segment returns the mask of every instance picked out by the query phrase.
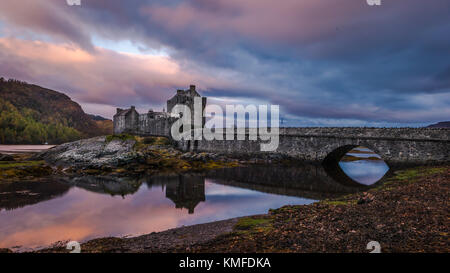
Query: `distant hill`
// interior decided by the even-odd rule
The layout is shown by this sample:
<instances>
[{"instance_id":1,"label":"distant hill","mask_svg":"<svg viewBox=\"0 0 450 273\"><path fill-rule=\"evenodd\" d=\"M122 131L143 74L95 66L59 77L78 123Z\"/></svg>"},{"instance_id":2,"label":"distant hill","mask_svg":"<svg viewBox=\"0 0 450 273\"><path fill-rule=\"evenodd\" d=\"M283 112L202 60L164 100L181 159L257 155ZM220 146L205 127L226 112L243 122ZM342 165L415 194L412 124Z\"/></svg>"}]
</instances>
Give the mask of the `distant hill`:
<instances>
[{"instance_id":1,"label":"distant hill","mask_svg":"<svg viewBox=\"0 0 450 273\"><path fill-rule=\"evenodd\" d=\"M113 130L113 124L112 120L108 119L98 115L88 115L97 125L105 134L112 134Z\"/></svg>"},{"instance_id":2,"label":"distant hill","mask_svg":"<svg viewBox=\"0 0 450 273\"><path fill-rule=\"evenodd\" d=\"M103 136L104 135L109 135L113 133L113 121L108 119L103 119L105 120L95 120L95 122L98 128L101 130Z\"/></svg>"},{"instance_id":3,"label":"distant hill","mask_svg":"<svg viewBox=\"0 0 450 273\"><path fill-rule=\"evenodd\" d=\"M5 80L0 77L0 144L40 144L48 142L50 144L58 144L83 138L112 133L112 121L104 119L102 120L94 119L89 115L84 112L79 104L73 101L65 94L38 86L15 80Z\"/></svg>"},{"instance_id":4,"label":"distant hill","mask_svg":"<svg viewBox=\"0 0 450 273\"><path fill-rule=\"evenodd\" d=\"M450 121L445 121L443 122L438 122L438 123L427 126L427 128L450 128Z\"/></svg>"},{"instance_id":5,"label":"distant hill","mask_svg":"<svg viewBox=\"0 0 450 273\"><path fill-rule=\"evenodd\" d=\"M104 121L109 120L101 116L97 115L88 114L88 115L92 120L97 121Z\"/></svg>"}]
</instances>

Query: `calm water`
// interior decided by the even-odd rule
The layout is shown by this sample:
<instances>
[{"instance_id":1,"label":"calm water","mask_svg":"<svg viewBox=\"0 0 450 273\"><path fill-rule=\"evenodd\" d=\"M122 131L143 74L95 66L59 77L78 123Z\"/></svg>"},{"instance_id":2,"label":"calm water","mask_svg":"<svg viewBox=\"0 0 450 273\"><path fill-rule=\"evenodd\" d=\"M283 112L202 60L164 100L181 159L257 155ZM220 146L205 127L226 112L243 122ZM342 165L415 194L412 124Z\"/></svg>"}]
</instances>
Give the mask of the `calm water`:
<instances>
[{"instance_id":1,"label":"calm water","mask_svg":"<svg viewBox=\"0 0 450 273\"><path fill-rule=\"evenodd\" d=\"M17 153L23 153L38 152L52 148L55 145L0 145L0 153L10 154Z\"/></svg>"},{"instance_id":2,"label":"calm water","mask_svg":"<svg viewBox=\"0 0 450 273\"><path fill-rule=\"evenodd\" d=\"M258 166L216 170L203 174L166 175L139 177L111 177L89 176L71 178L65 177L52 178L38 183L25 181L7 184L0 184L0 246L21 250L48 246L58 241L72 240L83 241L93 238L111 236L134 236L181 226L213 221L248 215L267 213L268 209L290 204L309 204L316 201L362 190L373 180L381 175L382 169L372 160L365 163L346 162L340 167L355 176L347 180L339 178L340 170L328 170L319 165L301 165L293 167Z\"/></svg>"},{"instance_id":3,"label":"calm water","mask_svg":"<svg viewBox=\"0 0 450 273\"><path fill-rule=\"evenodd\" d=\"M351 156L357 157L361 160L352 161L348 162L342 161L339 162L339 165L344 172L355 181L365 185L369 185L373 184L382 178L386 174L390 167L382 160L380 156L369 149L365 147L358 147L345 154ZM368 158L373 158L369 160ZM373 159L375 158L379 160Z\"/></svg>"}]
</instances>

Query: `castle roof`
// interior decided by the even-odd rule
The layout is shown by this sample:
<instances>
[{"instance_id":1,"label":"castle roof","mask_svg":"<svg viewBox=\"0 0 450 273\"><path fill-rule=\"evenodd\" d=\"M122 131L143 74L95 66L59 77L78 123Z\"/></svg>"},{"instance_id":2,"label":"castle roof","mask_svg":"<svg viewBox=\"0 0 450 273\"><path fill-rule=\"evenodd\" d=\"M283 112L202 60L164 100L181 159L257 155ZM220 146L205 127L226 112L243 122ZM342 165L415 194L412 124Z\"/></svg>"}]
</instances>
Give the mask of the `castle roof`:
<instances>
[{"instance_id":1,"label":"castle roof","mask_svg":"<svg viewBox=\"0 0 450 273\"><path fill-rule=\"evenodd\" d=\"M132 109L128 109L124 110L116 114L116 116L124 116L128 114L131 110Z\"/></svg>"},{"instance_id":2,"label":"castle roof","mask_svg":"<svg viewBox=\"0 0 450 273\"><path fill-rule=\"evenodd\" d=\"M114 117L119 116L125 116L132 112L133 111L135 111L135 109L132 105L132 107L128 109L123 109L117 108L117 112L114 116Z\"/></svg>"},{"instance_id":3,"label":"castle roof","mask_svg":"<svg viewBox=\"0 0 450 273\"><path fill-rule=\"evenodd\" d=\"M186 90L181 89L177 90L177 93L170 99L168 100L172 100L176 98L177 97L181 96L196 97L201 97L201 96L196 90L196 89L195 85L190 85L190 88Z\"/></svg>"}]
</instances>

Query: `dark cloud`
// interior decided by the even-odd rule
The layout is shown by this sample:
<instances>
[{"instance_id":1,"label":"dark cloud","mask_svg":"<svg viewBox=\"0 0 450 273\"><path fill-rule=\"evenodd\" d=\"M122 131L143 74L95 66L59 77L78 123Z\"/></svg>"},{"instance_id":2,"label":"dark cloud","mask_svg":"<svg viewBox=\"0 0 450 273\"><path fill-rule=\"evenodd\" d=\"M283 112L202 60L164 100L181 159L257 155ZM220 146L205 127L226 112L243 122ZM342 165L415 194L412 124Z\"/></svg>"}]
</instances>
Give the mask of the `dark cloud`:
<instances>
[{"instance_id":1,"label":"dark cloud","mask_svg":"<svg viewBox=\"0 0 450 273\"><path fill-rule=\"evenodd\" d=\"M69 76L55 76L67 63L57 65L48 60L37 60L46 62L46 81L71 90L81 99L89 103L122 104L144 101L150 104L162 103L165 98L161 92L193 81L211 96L232 97L277 103L289 114L301 117L325 119L349 119L386 122L424 122L448 118L449 100L445 98L450 91L450 2L446 0L423 1L419 0L384 1L380 7L369 7L364 0L331 1L323 0L296 1L242 0L139 1L103 0L83 1L82 7L70 7L60 0L38 1L27 0L19 2L0 2L0 19L11 28L21 28L48 36L59 43L69 43L84 50L100 64L87 67L81 66L70 70L87 83L83 87ZM128 40L145 49L166 49L170 56L170 62L179 69L177 73L163 77L154 70L146 75L138 70L143 68L138 58L101 50L92 43L94 36L117 41ZM34 57L14 56L14 63L9 55L1 54L0 64L9 66L8 73L31 79L42 79L44 73L36 73L28 62L36 61ZM130 70L131 77L119 77Z\"/></svg>"}]
</instances>

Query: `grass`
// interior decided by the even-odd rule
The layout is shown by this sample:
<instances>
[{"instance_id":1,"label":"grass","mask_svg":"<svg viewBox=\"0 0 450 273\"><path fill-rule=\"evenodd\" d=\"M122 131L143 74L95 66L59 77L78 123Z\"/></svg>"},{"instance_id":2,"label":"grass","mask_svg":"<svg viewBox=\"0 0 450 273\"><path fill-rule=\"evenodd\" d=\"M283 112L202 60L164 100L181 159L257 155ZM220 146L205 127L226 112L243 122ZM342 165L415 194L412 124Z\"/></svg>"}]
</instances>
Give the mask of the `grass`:
<instances>
[{"instance_id":1,"label":"grass","mask_svg":"<svg viewBox=\"0 0 450 273\"><path fill-rule=\"evenodd\" d=\"M164 137L147 137L143 138L143 144L154 145L161 145L163 146L170 145L170 142L168 138Z\"/></svg>"},{"instance_id":2,"label":"grass","mask_svg":"<svg viewBox=\"0 0 450 273\"><path fill-rule=\"evenodd\" d=\"M446 168L442 167L432 167L430 168L419 167L411 169L397 171L392 179L404 181L414 181L419 178L430 175L442 173L446 171Z\"/></svg>"},{"instance_id":3,"label":"grass","mask_svg":"<svg viewBox=\"0 0 450 273\"><path fill-rule=\"evenodd\" d=\"M356 204L357 200L324 200L319 203L335 206L341 205L345 205Z\"/></svg>"},{"instance_id":4,"label":"grass","mask_svg":"<svg viewBox=\"0 0 450 273\"><path fill-rule=\"evenodd\" d=\"M346 153L359 154L376 154L375 152L371 151L365 151L355 150L351 150L348 152Z\"/></svg>"},{"instance_id":5,"label":"grass","mask_svg":"<svg viewBox=\"0 0 450 273\"><path fill-rule=\"evenodd\" d=\"M4 162L0 162L0 169L5 169L23 167L32 167L42 165L46 162L42 161L23 161L19 162L15 161L2 161Z\"/></svg>"},{"instance_id":6,"label":"grass","mask_svg":"<svg viewBox=\"0 0 450 273\"><path fill-rule=\"evenodd\" d=\"M401 185L400 183L406 184L411 183L415 183L418 179L426 177L431 175L443 173L446 171L446 167L426 167L422 166L420 167L412 168L408 169L395 171L394 176L390 177L383 183L375 188L374 188L369 191L389 191L394 189Z\"/></svg>"},{"instance_id":7,"label":"grass","mask_svg":"<svg viewBox=\"0 0 450 273\"><path fill-rule=\"evenodd\" d=\"M8 162L0 162L0 182L10 180L19 180L26 177L40 177L52 174L52 169L46 165L44 161L10 161Z\"/></svg>"},{"instance_id":8,"label":"grass","mask_svg":"<svg viewBox=\"0 0 450 273\"><path fill-rule=\"evenodd\" d=\"M351 155L345 155L340 161L346 162L350 162L364 160L382 161L382 159L374 156L366 157L358 157Z\"/></svg>"},{"instance_id":9,"label":"grass","mask_svg":"<svg viewBox=\"0 0 450 273\"><path fill-rule=\"evenodd\" d=\"M136 140L135 136L127 134L119 134L117 135L107 135L105 139L106 143L108 143L114 140L126 141L127 140Z\"/></svg>"},{"instance_id":10,"label":"grass","mask_svg":"<svg viewBox=\"0 0 450 273\"><path fill-rule=\"evenodd\" d=\"M236 167L240 165L236 162L222 162L212 161L208 161L208 162L200 164L201 165L200 168L205 169L210 169L227 168Z\"/></svg>"},{"instance_id":11,"label":"grass","mask_svg":"<svg viewBox=\"0 0 450 273\"><path fill-rule=\"evenodd\" d=\"M259 232L263 232L268 231L272 229L272 218L267 217L255 216L253 217L246 217L239 219L235 226L234 227L234 231L244 231L248 233Z\"/></svg>"},{"instance_id":12,"label":"grass","mask_svg":"<svg viewBox=\"0 0 450 273\"><path fill-rule=\"evenodd\" d=\"M134 149L140 151L138 150L143 150L150 146L168 146L171 144L169 139L165 137L143 137L135 136L136 144L134 145Z\"/></svg>"}]
</instances>

